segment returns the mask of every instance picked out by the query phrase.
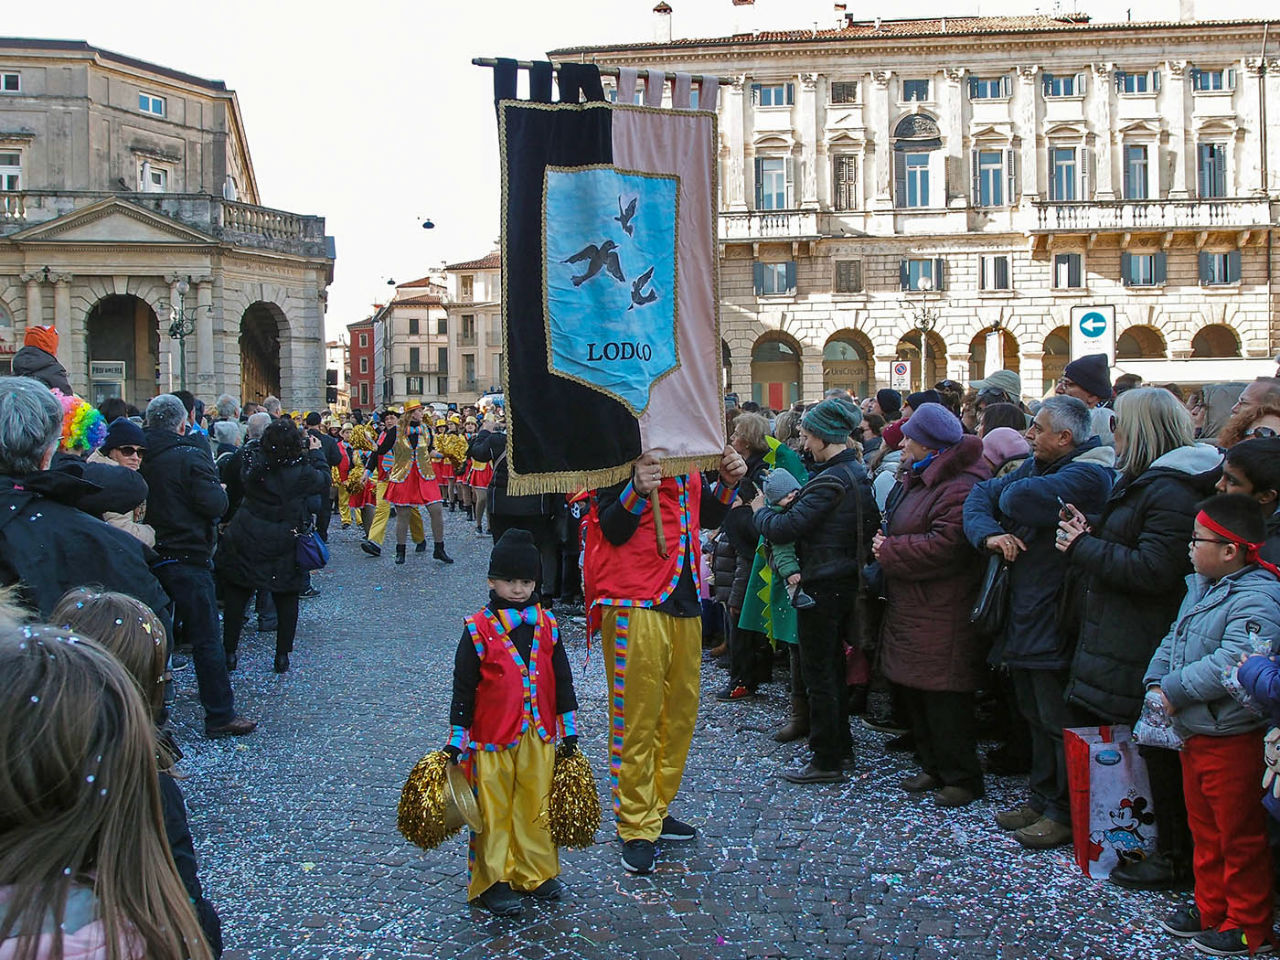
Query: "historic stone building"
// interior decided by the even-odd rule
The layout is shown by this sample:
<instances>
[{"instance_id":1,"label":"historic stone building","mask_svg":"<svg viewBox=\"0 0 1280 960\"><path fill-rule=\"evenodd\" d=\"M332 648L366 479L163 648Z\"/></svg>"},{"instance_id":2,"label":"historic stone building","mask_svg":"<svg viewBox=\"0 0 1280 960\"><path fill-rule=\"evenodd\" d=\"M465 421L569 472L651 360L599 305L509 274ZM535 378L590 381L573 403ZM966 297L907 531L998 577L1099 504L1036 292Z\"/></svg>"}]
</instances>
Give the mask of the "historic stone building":
<instances>
[{"instance_id":1,"label":"historic stone building","mask_svg":"<svg viewBox=\"0 0 1280 960\"><path fill-rule=\"evenodd\" d=\"M481 394L502 389L503 370L501 254L496 250L479 259L446 265L448 325L448 347L447 392L436 399L463 404L474 403Z\"/></svg>"},{"instance_id":2,"label":"historic stone building","mask_svg":"<svg viewBox=\"0 0 1280 960\"><path fill-rule=\"evenodd\" d=\"M444 277L436 274L398 285L392 301L378 308L372 319L373 378L376 400L384 404L415 399L424 403L443 399L446 389L445 379L448 369Z\"/></svg>"},{"instance_id":3,"label":"historic stone building","mask_svg":"<svg viewBox=\"0 0 1280 960\"><path fill-rule=\"evenodd\" d=\"M224 85L70 40L0 40L0 355L13 353L29 323L55 324L60 334L60 356L77 391L95 401L115 393L136 404L182 383L209 402L224 391L252 401L277 393L288 408L319 409L325 400L324 299L333 276L334 246L321 218L262 207L236 94Z\"/></svg>"},{"instance_id":4,"label":"historic stone building","mask_svg":"<svg viewBox=\"0 0 1280 960\"><path fill-rule=\"evenodd\" d=\"M912 386L949 377L966 380L1003 365L1020 371L1028 397L1050 390L1068 356L1073 307L1114 307L1117 367L1159 382L1199 383L1272 373L1280 335L1273 232L1280 193L1280 137L1267 137L1267 121L1280 115L1280 20L1095 23L1083 15L856 21L848 16L833 27L673 41L660 25L659 41L551 51L551 58L732 77L719 92L721 299L727 385L774 407L832 386L851 387L860 395L891 382L895 361L907 363ZM674 12L663 2L654 12L668 26Z\"/></svg>"}]
</instances>

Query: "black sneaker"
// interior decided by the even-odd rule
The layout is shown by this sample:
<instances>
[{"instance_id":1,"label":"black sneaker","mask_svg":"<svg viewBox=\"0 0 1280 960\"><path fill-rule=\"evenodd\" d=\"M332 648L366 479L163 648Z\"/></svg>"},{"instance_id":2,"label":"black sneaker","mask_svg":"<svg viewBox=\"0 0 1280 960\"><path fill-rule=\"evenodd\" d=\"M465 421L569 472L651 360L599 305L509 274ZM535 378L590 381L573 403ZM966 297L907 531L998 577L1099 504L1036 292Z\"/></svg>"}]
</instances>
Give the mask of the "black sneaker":
<instances>
[{"instance_id":1,"label":"black sneaker","mask_svg":"<svg viewBox=\"0 0 1280 960\"><path fill-rule=\"evenodd\" d=\"M499 882L494 884L480 894L479 899L483 906L496 916L503 917L517 916L523 912L523 905L519 896L514 893L508 883Z\"/></svg>"},{"instance_id":2,"label":"black sneaker","mask_svg":"<svg viewBox=\"0 0 1280 960\"><path fill-rule=\"evenodd\" d=\"M299 593L300 599L309 599L318 597L322 593L319 589L313 586L311 586Z\"/></svg>"},{"instance_id":3,"label":"black sneaker","mask_svg":"<svg viewBox=\"0 0 1280 960\"><path fill-rule=\"evenodd\" d=\"M1177 909L1166 918L1158 921L1160 927L1172 935L1186 939L1193 938L1207 932L1203 926L1197 906L1192 905Z\"/></svg>"},{"instance_id":4,"label":"black sneaker","mask_svg":"<svg viewBox=\"0 0 1280 960\"><path fill-rule=\"evenodd\" d=\"M1173 861L1167 854L1156 853L1135 862L1119 864L1109 875L1110 883L1130 889L1143 890L1166 890L1189 889L1192 885L1191 871L1182 863Z\"/></svg>"},{"instance_id":5,"label":"black sneaker","mask_svg":"<svg viewBox=\"0 0 1280 960\"><path fill-rule=\"evenodd\" d=\"M907 734L908 730L896 722L892 717L880 715L868 715L861 718L863 726L873 731L897 735Z\"/></svg>"},{"instance_id":6,"label":"black sneaker","mask_svg":"<svg viewBox=\"0 0 1280 960\"><path fill-rule=\"evenodd\" d=\"M652 872L654 864L655 852L655 844L651 841L640 839L623 842L622 865L627 871L638 874L647 874Z\"/></svg>"},{"instance_id":7,"label":"black sneaker","mask_svg":"<svg viewBox=\"0 0 1280 960\"><path fill-rule=\"evenodd\" d=\"M1246 956L1273 953L1273 945L1264 941L1251 950L1246 935L1241 928L1217 931L1206 931L1193 938L1192 945L1199 952L1214 956Z\"/></svg>"},{"instance_id":8,"label":"black sneaker","mask_svg":"<svg viewBox=\"0 0 1280 960\"><path fill-rule=\"evenodd\" d=\"M716 694L716 700L720 702L730 702L754 699L756 695L754 691L741 684L732 683Z\"/></svg>"},{"instance_id":9,"label":"black sneaker","mask_svg":"<svg viewBox=\"0 0 1280 960\"><path fill-rule=\"evenodd\" d=\"M561 900L567 889L567 885L557 877L552 877L541 884L530 892L531 896L541 900L556 901Z\"/></svg>"},{"instance_id":10,"label":"black sneaker","mask_svg":"<svg viewBox=\"0 0 1280 960\"><path fill-rule=\"evenodd\" d=\"M897 736L892 737L885 743L884 747L886 751L895 752L909 752L914 751L916 742L913 734L909 732L905 732Z\"/></svg>"},{"instance_id":11,"label":"black sneaker","mask_svg":"<svg viewBox=\"0 0 1280 960\"><path fill-rule=\"evenodd\" d=\"M663 820L659 840L682 842L695 840L697 833L696 828L668 814Z\"/></svg>"},{"instance_id":12,"label":"black sneaker","mask_svg":"<svg viewBox=\"0 0 1280 960\"><path fill-rule=\"evenodd\" d=\"M372 557L378 557L382 554L380 545L366 539L360 542L360 548L367 554Z\"/></svg>"}]
</instances>

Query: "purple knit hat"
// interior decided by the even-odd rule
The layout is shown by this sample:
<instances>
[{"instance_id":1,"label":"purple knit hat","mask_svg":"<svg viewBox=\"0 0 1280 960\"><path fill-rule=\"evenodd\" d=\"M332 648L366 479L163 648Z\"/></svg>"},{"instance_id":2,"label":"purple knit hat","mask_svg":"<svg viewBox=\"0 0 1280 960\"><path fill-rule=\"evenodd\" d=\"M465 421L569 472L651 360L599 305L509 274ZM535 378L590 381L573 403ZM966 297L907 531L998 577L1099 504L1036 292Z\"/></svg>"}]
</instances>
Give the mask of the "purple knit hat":
<instances>
[{"instance_id":1,"label":"purple knit hat","mask_svg":"<svg viewBox=\"0 0 1280 960\"><path fill-rule=\"evenodd\" d=\"M940 403L923 403L902 427L903 435L914 440L926 448L939 451L947 449L959 441L963 435L963 429L958 418Z\"/></svg>"}]
</instances>

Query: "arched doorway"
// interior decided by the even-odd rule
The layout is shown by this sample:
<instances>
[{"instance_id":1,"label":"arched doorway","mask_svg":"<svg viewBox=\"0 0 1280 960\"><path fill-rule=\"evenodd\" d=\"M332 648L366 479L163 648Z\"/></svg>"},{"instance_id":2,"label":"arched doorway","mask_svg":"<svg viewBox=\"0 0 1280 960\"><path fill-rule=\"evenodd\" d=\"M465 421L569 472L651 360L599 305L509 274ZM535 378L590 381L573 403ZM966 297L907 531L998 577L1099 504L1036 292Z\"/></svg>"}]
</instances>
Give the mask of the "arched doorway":
<instances>
[{"instance_id":1,"label":"arched doorway","mask_svg":"<svg viewBox=\"0 0 1280 960\"><path fill-rule=\"evenodd\" d=\"M832 335L823 348L823 390L835 388L851 390L861 399L870 393L873 349L866 335L850 330L841 330Z\"/></svg>"},{"instance_id":2,"label":"arched doorway","mask_svg":"<svg viewBox=\"0 0 1280 960\"><path fill-rule=\"evenodd\" d=\"M781 333L763 335L756 343L752 351L752 399L760 405L783 411L800 398L801 363L799 345L792 339Z\"/></svg>"},{"instance_id":3,"label":"arched doorway","mask_svg":"<svg viewBox=\"0 0 1280 960\"><path fill-rule=\"evenodd\" d=\"M1203 327L1192 340L1192 358L1232 358L1240 356L1240 343L1235 331L1231 327L1220 324L1214 324Z\"/></svg>"},{"instance_id":4,"label":"arched doorway","mask_svg":"<svg viewBox=\"0 0 1280 960\"><path fill-rule=\"evenodd\" d=\"M1042 363L1042 395L1052 392L1062 375L1070 356L1070 333L1068 327L1062 326L1053 329L1044 339L1044 353Z\"/></svg>"},{"instance_id":5,"label":"arched doorway","mask_svg":"<svg viewBox=\"0 0 1280 960\"><path fill-rule=\"evenodd\" d=\"M936 332L930 331L927 335L927 361L922 382L921 359L921 334L919 330L912 330L904 335L899 341L896 347L896 359L910 363L910 386L908 392L929 388L946 376L946 344Z\"/></svg>"},{"instance_id":6,"label":"arched doorway","mask_svg":"<svg viewBox=\"0 0 1280 960\"><path fill-rule=\"evenodd\" d=\"M4 302L0 300L0 376L11 375L12 357L19 347L16 341L13 317Z\"/></svg>"},{"instance_id":7,"label":"arched doorway","mask_svg":"<svg viewBox=\"0 0 1280 960\"><path fill-rule=\"evenodd\" d=\"M268 395L280 396L280 332L286 321L283 312L274 304L260 301L249 306L241 317L239 344L241 359L241 395L244 402L260 402Z\"/></svg>"},{"instance_id":8,"label":"arched doorway","mask_svg":"<svg viewBox=\"0 0 1280 960\"><path fill-rule=\"evenodd\" d=\"M160 336L157 316L149 304L137 296L126 294L112 294L96 302L86 315L86 325L90 379L89 399L95 406L108 397L117 396L140 407L159 392L159 365Z\"/></svg>"},{"instance_id":9,"label":"arched doorway","mask_svg":"<svg viewBox=\"0 0 1280 960\"><path fill-rule=\"evenodd\" d=\"M1136 325L1128 328L1118 336L1116 343L1116 360L1162 359L1166 358L1166 343L1161 333L1156 328L1144 325Z\"/></svg>"},{"instance_id":10,"label":"arched doorway","mask_svg":"<svg viewBox=\"0 0 1280 960\"><path fill-rule=\"evenodd\" d=\"M969 382L983 379L986 375L988 364L988 341L995 328L987 328L974 336L969 346ZM992 369L1004 369L1020 374L1020 360L1017 340L1007 328L1001 328L1001 356L999 362Z\"/></svg>"}]
</instances>

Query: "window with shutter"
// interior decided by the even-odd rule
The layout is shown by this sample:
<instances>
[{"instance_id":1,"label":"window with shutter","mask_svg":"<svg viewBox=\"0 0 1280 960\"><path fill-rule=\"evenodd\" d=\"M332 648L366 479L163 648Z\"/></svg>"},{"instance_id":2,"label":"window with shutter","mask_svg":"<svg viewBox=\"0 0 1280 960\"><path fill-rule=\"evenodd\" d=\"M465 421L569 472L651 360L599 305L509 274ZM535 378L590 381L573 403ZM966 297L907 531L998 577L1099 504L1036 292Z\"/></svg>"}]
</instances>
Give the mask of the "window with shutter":
<instances>
[{"instance_id":1,"label":"window with shutter","mask_svg":"<svg viewBox=\"0 0 1280 960\"><path fill-rule=\"evenodd\" d=\"M1003 150L974 150L977 169L977 188L975 199L978 206L985 207L999 207L1005 205L1005 159Z\"/></svg>"},{"instance_id":2,"label":"window with shutter","mask_svg":"<svg viewBox=\"0 0 1280 960\"><path fill-rule=\"evenodd\" d=\"M835 293L856 293L862 291L861 265L860 260L837 260L835 264Z\"/></svg>"},{"instance_id":3,"label":"window with shutter","mask_svg":"<svg viewBox=\"0 0 1280 960\"><path fill-rule=\"evenodd\" d=\"M830 102L834 104L851 104L857 101L857 81L832 81L830 88Z\"/></svg>"},{"instance_id":4,"label":"window with shutter","mask_svg":"<svg viewBox=\"0 0 1280 960\"><path fill-rule=\"evenodd\" d=\"M1082 256L1078 253L1059 253L1054 256L1054 287L1060 289L1076 289L1082 287Z\"/></svg>"},{"instance_id":5,"label":"window with shutter","mask_svg":"<svg viewBox=\"0 0 1280 960\"><path fill-rule=\"evenodd\" d=\"M909 271L909 261L904 259L900 261L900 289L905 291L909 289L910 278Z\"/></svg>"},{"instance_id":6,"label":"window with shutter","mask_svg":"<svg viewBox=\"0 0 1280 960\"><path fill-rule=\"evenodd\" d=\"M1221 198L1227 196L1227 143L1198 143L1198 193L1201 198Z\"/></svg>"},{"instance_id":7,"label":"window with shutter","mask_svg":"<svg viewBox=\"0 0 1280 960\"><path fill-rule=\"evenodd\" d=\"M1164 283L1166 261L1164 252L1146 253L1133 253L1123 252L1121 256L1121 281L1127 286L1156 286Z\"/></svg>"},{"instance_id":8,"label":"window with shutter","mask_svg":"<svg viewBox=\"0 0 1280 960\"><path fill-rule=\"evenodd\" d=\"M851 210L857 208L856 197L856 158L852 155L836 155L833 159L833 204L836 210Z\"/></svg>"},{"instance_id":9,"label":"window with shutter","mask_svg":"<svg viewBox=\"0 0 1280 960\"><path fill-rule=\"evenodd\" d=\"M997 255L982 255L979 260L980 269L979 274L979 286L982 291L998 291L1010 289L1009 268L1009 257L1006 253Z\"/></svg>"},{"instance_id":10,"label":"window with shutter","mask_svg":"<svg viewBox=\"0 0 1280 960\"><path fill-rule=\"evenodd\" d=\"M1239 283L1241 279L1241 255L1239 249L1225 252L1213 252L1201 251L1199 259L1200 283L1207 285L1222 285Z\"/></svg>"},{"instance_id":11,"label":"window with shutter","mask_svg":"<svg viewBox=\"0 0 1280 960\"><path fill-rule=\"evenodd\" d=\"M933 289L937 290L941 290L945 288L945 262L943 258L936 258L934 262Z\"/></svg>"},{"instance_id":12,"label":"window with shutter","mask_svg":"<svg viewBox=\"0 0 1280 960\"><path fill-rule=\"evenodd\" d=\"M925 101L930 100L930 81L926 79L903 79L901 87L902 102Z\"/></svg>"}]
</instances>

